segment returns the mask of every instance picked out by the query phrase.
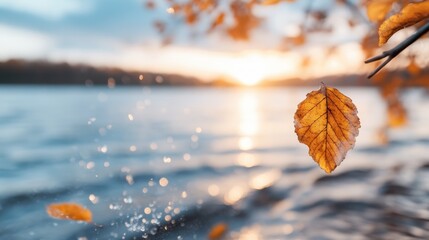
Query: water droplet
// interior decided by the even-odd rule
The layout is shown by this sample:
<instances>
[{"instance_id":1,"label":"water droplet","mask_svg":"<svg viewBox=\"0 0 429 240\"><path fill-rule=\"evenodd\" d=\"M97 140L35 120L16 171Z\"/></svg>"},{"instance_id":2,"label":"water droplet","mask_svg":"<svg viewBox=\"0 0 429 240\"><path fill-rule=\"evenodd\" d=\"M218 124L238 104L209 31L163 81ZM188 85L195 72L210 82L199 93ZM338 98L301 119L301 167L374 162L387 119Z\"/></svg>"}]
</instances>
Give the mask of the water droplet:
<instances>
[{"instance_id":1,"label":"water droplet","mask_svg":"<svg viewBox=\"0 0 429 240\"><path fill-rule=\"evenodd\" d=\"M95 163L92 161L91 161L87 163L86 166L87 169L91 169L95 167Z\"/></svg>"},{"instance_id":2,"label":"water droplet","mask_svg":"<svg viewBox=\"0 0 429 240\"><path fill-rule=\"evenodd\" d=\"M131 152L135 152L137 149L138 148L134 145L131 145L129 148L129 149Z\"/></svg>"},{"instance_id":3,"label":"water droplet","mask_svg":"<svg viewBox=\"0 0 429 240\"><path fill-rule=\"evenodd\" d=\"M180 208L176 208L173 210L174 214L179 214L180 212Z\"/></svg>"},{"instance_id":4,"label":"water droplet","mask_svg":"<svg viewBox=\"0 0 429 240\"><path fill-rule=\"evenodd\" d=\"M208 188L208 192L212 197L213 195L213 197L218 195L220 191L219 187L215 184L213 184L209 186Z\"/></svg>"},{"instance_id":5,"label":"water droplet","mask_svg":"<svg viewBox=\"0 0 429 240\"><path fill-rule=\"evenodd\" d=\"M99 198L93 194L90 194L88 198L93 204L97 204L99 202Z\"/></svg>"},{"instance_id":6,"label":"water droplet","mask_svg":"<svg viewBox=\"0 0 429 240\"><path fill-rule=\"evenodd\" d=\"M133 202L133 198L132 200L131 196L128 196L123 199L124 203L129 204L131 204Z\"/></svg>"},{"instance_id":7,"label":"water droplet","mask_svg":"<svg viewBox=\"0 0 429 240\"><path fill-rule=\"evenodd\" d=\"M164 156L163 159L164 163L171 163L172 159L169 157Z\"/></svg>"},{"instance_id":8,"label":"water droplet","mask_svg":"<svg viewBox=\"0 0 429 240\"><path fill-rule=\"evenodd\" d=\"M191 155L189 153L185 153L183 156L183 158L185 161L189 161L191 159Z\"/></svg>"},{"instance_id":9,"label":"water droplet","mask_svg":"<svg viewBox=\"0 0 429 240\"><path fill-rule=\"evenodd\" d=\"M153 179L150 179L148 183L148 186L152 187L153 185L154 187L155 181L154 183Z\"/></svg>"},{"instance_id":10,"label":"water droplet","mask_svg":"<svg viewBox=\"0 0 429 240\"><path fill-rule=\"evenodd\" d=\"M155 143L151 143L150 145L150 149L153 150L157 150L158 149L158 145Z\"/></svg>"},{"instance_id":11,"label":"water droplet","mask_svg":"<svg viewBox=\"0 0 429 240\"><path fill-rule=\"evenodd\" d=\"M167 186L169 182L167 178L164 177L160 179L159 182L160 186L165 187Z\"/></svg>"},{"instance_id":12,"label":"water droplet","mask_svg":"<svg viewBox=\"0 0 429 240\"><path fill-rule=\"evenodd\" d=\"M114 210L120 210L122 207L122 205L116 204L110 204L109 207L109 209Z\"/></svg>"},{"instance_id":13,"label":"water droplet","mask_svg":"<svg viewBox=\"0 0 429 240\"><path fill-rule=\"evenodd\" d=\"M129 174L127 176L126 174L126 178L125 176L127 182L129 185L133 185L134 183L133 176Z\"/></svg>"},{"instance_id":14,"label":"water droplet","mask_svg":"<svg viewBox=\"0 0 429 240\"><path fill-rule=\"evenodd\" d=\"M100 147L98 147L98 151L103 153L107 153L108 149L109 148L105 145L104 145Z\"/></svg>"}]
</instances>

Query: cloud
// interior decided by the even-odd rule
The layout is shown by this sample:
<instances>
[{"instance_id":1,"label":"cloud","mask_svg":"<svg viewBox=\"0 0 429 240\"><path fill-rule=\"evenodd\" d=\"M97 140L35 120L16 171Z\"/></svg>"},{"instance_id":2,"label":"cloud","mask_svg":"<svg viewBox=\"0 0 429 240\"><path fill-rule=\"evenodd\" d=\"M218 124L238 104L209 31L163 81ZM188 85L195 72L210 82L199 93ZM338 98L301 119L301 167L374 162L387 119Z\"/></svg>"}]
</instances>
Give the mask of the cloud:
<instances>
[{"instance_id":1,"label":"cloud","mask_svg":"<svg viewBox=\"0 0 429 240\"><path fill-rule=\"evenodd\" d=\"M15 28L5 25L0 25L0 33L2 37L0 37L0 43L1 49L0 59L6 60L10 58L21 58L32 59L41 58L54 43L52 39L42 34L30 30L20 29Z\"/></svg>"},{"instance_id":2,"label":"cloud","mask_svg":"<svg viewBox=\"0 0 429 240\"><path fill-rule=\"evenodd\" d=\"M70 14L88 11L90 6L89 1L79 0L30 0L0 0L0 8L8 9L20 12L30 13L44 18L51 19L58 19Z\"/></svg>"}]
</instances>

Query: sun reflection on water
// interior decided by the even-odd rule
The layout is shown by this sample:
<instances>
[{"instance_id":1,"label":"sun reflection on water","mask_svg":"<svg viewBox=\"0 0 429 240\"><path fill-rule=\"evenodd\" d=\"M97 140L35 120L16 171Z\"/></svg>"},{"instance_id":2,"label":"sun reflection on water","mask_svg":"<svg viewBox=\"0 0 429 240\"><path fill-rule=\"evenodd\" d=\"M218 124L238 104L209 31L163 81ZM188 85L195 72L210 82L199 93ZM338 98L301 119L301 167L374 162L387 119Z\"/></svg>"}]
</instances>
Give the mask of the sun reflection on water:
<instances>
[{"instance_id":1,"label":"sun reflection on water","mask_svg":"<svg viewBox=\"0 0 429 240\"><path fill-rule=\"evenodd\" d=\"M259 130L259 120L258 101L257 96L254 90L248 90L243 92L240 98L240 106L239 104L240 112L240 134L247 136L254 136Z\"/></svg>"},{"instance_id":2,"label":"sun reflection on water","mask_svg":"<svg viewBox=\"0 0 429 240\"><path fill-rule=\"evenodd\" d=\"M238 165L243 166L248 168L253 167L259 164L259 160L252 154L245 152L243 152L239 154L236 162L237 164Z\"/></svg>"},{"instance_id":3,"label":"sun reflection on water","mask_svg":"<svg viewBox=\"0 0 429 240\"><path fill-rule=\"evenodd\" d=\"M259 120L258 101L257 96L254 90L247 90L242 93L240 97L239 108L239 114L240 119L239 126L239 132L240 136L238 146L240 150L245 151L252 150L254 147L254 139L255 135L259 132Z\"/></svg>"}]
</instances>

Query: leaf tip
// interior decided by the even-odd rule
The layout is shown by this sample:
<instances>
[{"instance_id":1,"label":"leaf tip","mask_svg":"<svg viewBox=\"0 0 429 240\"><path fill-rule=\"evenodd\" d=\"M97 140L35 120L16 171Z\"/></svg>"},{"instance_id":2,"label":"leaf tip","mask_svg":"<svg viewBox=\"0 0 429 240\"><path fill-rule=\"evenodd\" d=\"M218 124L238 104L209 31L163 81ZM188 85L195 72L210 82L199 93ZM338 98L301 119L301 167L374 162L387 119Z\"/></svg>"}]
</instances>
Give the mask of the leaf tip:
<instances>
[{"instance_id":1,"label":"leaf tip","mask_svg":"<svg viewBox=\"0 0 429 240\"><path fill-rule=\"evenodd\" d=\"M325 96L326 94L326 86L324 82L322 80L321 83L320 82L321 85L320 90Z\"/></svg>"}]
</instances>

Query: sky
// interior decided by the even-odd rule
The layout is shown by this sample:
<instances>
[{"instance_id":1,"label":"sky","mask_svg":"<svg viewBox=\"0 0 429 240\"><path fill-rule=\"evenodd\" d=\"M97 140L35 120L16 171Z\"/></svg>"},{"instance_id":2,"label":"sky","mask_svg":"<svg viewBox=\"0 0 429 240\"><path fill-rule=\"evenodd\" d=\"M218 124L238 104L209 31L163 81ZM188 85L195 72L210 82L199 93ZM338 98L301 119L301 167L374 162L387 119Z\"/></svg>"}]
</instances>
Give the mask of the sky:
<instances>
[{"instance_id":1,"label":"sky","mask_svg":"<svg viewBox=\"0 0 429 240\"><path fill-rule=\"evenodd\" d=\"M304 78L335 74L360 73L369 70L362 65L364 56L358 43L368 30L368 24L359 25L352 29L339 20L351 15L349 9L338 7L329 10L328 23L336 26L333 32L324 36L310 36L308 46L285 50L280 48L282 36L295 34L299 30L296 25L304 20L303 12L308 1L302 1L255 9L255 14L265 18L261 27L253 31L249 41L235 41L229 38L221 31L216 31L209 35L198 34L198 30L204 28L204 22L199 23L193 28L184 25L165 10L169 7L163 0L156 0L158 8L151 10L145 8L143 0L0 0L0 60L15 58L31 60L45 60L98 66L117 67L129 70L182 74L199 78L206 81L222 78L230 79L250 85L265 79L279 79L299 77ZM161 44L162 38L154 27L153 22L160 19L173 26L174 40L172 44L165 46ZM332 0L320 0L312 7L323 9L332 6ZM302 70L301 61L310 56L312 65ZM327 58L327 46L338 46L335 51Z\"/></svg>"}]
</instances>

